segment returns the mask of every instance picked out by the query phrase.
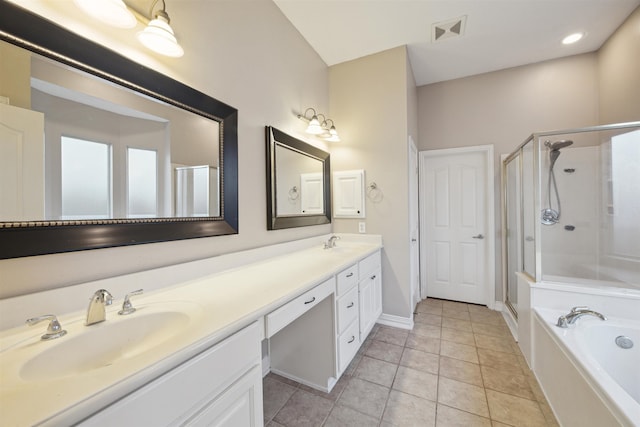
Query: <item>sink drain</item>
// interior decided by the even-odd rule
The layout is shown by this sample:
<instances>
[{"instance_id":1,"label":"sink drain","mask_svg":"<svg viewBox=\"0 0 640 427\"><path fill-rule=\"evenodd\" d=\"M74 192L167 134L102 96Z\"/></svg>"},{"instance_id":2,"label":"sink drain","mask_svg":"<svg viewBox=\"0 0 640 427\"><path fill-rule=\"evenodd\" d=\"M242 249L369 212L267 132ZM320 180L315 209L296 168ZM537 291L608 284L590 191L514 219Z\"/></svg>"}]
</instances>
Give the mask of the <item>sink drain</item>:
<instances>
[{"instance_id":1,"label":"sink drain","mask_svg":"<svg viewBox=\"0 0 640 427\"><path fill-rule=\"evenodd\" d=\"M634 345L633 341L628 337L626 336L617 336L615 340L616 344L621 348L625 349L629 349L633 347Z\"/></svg>"}]
</instances>

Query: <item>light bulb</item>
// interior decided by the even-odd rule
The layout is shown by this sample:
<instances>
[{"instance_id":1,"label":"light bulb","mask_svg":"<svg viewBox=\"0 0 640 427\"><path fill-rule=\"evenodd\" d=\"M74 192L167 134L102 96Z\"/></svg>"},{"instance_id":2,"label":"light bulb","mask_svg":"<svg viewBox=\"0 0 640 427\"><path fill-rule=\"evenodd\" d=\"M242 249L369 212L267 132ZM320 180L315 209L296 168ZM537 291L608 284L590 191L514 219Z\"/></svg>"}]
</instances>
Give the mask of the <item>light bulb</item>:
<instances>
[{"instance_id":1,"label":"light bulb","mask_svg":"<svg viewBox=\"0 0 640 427\"><path fill-rule=\"evenodd\" d=\"M175 38L173 30L169 24L169 19L165 12L159 11L156 16L156 18L149 22L148 26L142 31L137 34L139 41L148 48L160 54L172 57L183 57L184 51Z\"/></svg>"}]
</instances>

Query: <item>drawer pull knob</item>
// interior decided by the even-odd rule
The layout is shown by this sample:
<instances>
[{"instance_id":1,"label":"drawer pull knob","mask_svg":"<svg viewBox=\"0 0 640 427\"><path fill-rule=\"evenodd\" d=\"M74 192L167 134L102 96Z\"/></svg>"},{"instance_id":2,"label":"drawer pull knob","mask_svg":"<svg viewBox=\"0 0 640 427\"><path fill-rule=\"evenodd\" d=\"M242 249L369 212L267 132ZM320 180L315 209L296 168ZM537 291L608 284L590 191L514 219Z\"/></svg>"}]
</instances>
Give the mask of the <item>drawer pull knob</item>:
<instances>
[{"instance_id":1,"label":"drawer pull knob","mask_svg":"<svg viewBox=\"0 0 640 427\"><path fill-rule=\"evenodd\" d=\"M369 279L374 280L376 279L376 275L372 275L374 276L370 276L372 277Z\"/></svg>"},{"instance_id":2,"label":"drawer pull knob","mask_svg":"<svg viewBox=\"0 0 640 427\"><path fill-rule=\"evenodd\" d=\"M348 278L349 278L353 276L354 274L355 273L351 272L345 276Z\"/></svg>"},{"instance_id":3,"label":"drawer pull knob","mask_svg":"<svg viewBox=\"0 0 640 427\"><path fill-rule=\"evenodd\" d=\"M351 339L347 342L350 343L351 343L355 341L355 336L352 335Z\"/></svg>"},{"instance_id":4,"label":"drawer pull knob","mask_svg":"<svg viewBox=\"0 0 640 427\"><path fill-rule=\"evenodd\" d=\"M314 296L311 300L304 302L304 304L308 304L313 303L316 299Z\"/></svg>"},{"instance_id":5,"label":"drawer pull knob","mask_svg":"<svg viewBox=\"0 0 640 427\"><path fill-rule=\"evenodd\" d=\"M346 307L348 308L352 308L354 306L354 302L352 302Z\"/></svg>"}]
</instances>

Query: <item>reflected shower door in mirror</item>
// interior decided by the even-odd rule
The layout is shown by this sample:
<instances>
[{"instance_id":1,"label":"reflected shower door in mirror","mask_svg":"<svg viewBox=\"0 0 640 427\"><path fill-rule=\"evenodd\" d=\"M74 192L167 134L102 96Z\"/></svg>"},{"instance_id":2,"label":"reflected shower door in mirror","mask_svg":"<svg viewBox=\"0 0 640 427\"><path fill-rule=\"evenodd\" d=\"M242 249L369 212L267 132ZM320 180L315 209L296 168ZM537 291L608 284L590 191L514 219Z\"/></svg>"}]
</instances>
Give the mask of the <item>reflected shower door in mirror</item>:
<instances>
[{"instance_id":1,"label":"reflected shower door in mirror","mask_svg":"<svg viewBox=\"0 0 640 427\"><path fill-rule=\"evenodd\" d=\"M277 229L329 223L331 215L329 185L329 154L272 127L266 127L267 153L267 171L268 229Z\"/></svg>"},{"instance_id":2,"label":"reflected shower door in mirror","mask_svg":"<svg viewBox=\"0 0 640 427\"><path fill-rule=\"evenodd\" d=\"M0 95L10 99L0 105L0 259L136 244L233 234L238 231L237 154L237 110L207 95L92 42L14 4L0 1L0 57L4 66L0 68Z\"/></svg>"},{"instance_id":3,"label":"reflected shower door in mirror","mask_svg":"<svg viewBox=\"0 0 640 427\"><path fill-rule=\"evenodd\" d=\"M220 128L219 122L190 112L32 53L14 56L23 59L17 66L31 71L28 83L22 90L30 93L31 110L8 106L5 110L16 109L10 114L2 114L2 127L19 132L31 122L21 117L39 112L44 123L44 132L28 143L35 148L28 151L28 159L21 150L13 150L2 157L0 168L5 171L23 164L22 175L43 176L44 180L33 180L28 187L16 181L16 188L22 188L22 194L2 199L1 221L83 220L131 218L161 218L198 216L217 217L220 192L216 181L207 186L208 194L195 194L203 186L177 185L178 170L197 166L218 171ZM185 209L184 201L206 197L208 209ZM22 75L7 75L2 78L3 85L20 86ZM20 201L39 193L42 198L22 207ZM3 52L13 47L2 41Z\"/></svg>"}]
</instances>

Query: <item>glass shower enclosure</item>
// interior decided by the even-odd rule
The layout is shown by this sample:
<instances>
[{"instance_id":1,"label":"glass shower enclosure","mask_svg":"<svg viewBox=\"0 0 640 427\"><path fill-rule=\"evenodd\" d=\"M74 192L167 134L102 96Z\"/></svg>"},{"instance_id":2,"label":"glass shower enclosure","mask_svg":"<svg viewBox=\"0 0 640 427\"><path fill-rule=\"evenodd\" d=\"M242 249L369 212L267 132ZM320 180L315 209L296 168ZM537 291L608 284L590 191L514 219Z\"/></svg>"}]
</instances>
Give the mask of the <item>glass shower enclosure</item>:
<instances>
[{"instance_id":1,"label":"glass shower enclosure","mask_svg":"<svg viewBox=\"0 0 640 427\"><path fill-rule=\"evenodd\" d=\"M626 288L640 288L640 121L618 124L549 132L534 133L502 160L503 299L509 313L517 320L518 310L517 278L520 273L532 282L585 283Z\"/></svg>"}]
</instances>

